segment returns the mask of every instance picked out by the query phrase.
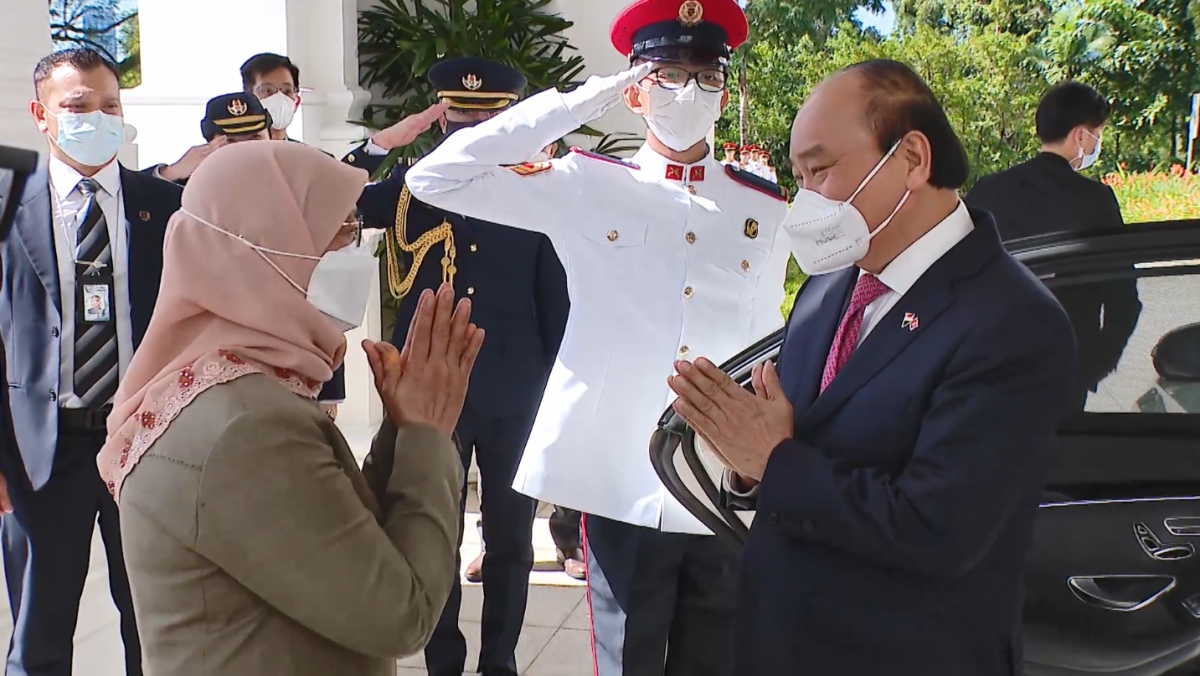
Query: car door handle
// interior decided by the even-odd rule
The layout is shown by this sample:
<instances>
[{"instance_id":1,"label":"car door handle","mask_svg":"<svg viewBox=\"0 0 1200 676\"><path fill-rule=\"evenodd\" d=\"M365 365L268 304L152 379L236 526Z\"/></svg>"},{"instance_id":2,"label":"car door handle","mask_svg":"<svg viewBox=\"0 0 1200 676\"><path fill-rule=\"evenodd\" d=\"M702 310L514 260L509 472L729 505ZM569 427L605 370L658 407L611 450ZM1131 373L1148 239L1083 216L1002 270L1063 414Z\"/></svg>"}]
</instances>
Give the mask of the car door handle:
<instances>
[{"instance_id":1,"label":"car door handle","mask_svg":"<svg viewBox=\"0 0 1200 676\"><path fill-rule=\"evenodd\" d=\"M1164 544L1145 523L1136 523L1134 527L1135 534L1144 552L1153 559L1161 561L1177 561L1191 557L1195 551L1194 547L1191 543L1173 544Z\"/></svg>"},{"instance_id":2,"label":"car door handle","mask_svg":"<svg viewBox=\"0 0 1200 676\"><path fill-rule=\"evenodd\" d=\"M1175 587L1176 579L1172 576L1162 576L1117 575L1113 576L1073 576L1068 579L1068 585L1073 594L1080 600L1094 607L1117 612L1133 612L1149 606Z\"/></svg>"},{"instance_id":3,"label":"car door handle","mask_svg":"<svg viewBox=\"0 0 1200 676\"><path fill-rule=\"evenodd\" d=\"M1200 537L1200 517L1169 517L1164 520L1164 525L1170 534L1177 537Z\"/></svg>"}]
</instances>

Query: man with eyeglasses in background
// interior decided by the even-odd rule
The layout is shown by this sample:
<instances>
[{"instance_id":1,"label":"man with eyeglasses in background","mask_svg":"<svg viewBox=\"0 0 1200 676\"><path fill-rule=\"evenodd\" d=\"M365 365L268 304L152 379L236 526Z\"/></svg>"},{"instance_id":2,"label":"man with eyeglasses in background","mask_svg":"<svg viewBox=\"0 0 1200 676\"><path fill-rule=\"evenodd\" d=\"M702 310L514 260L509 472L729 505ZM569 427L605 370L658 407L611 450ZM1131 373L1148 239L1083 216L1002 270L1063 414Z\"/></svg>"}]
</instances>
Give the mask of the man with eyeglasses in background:
<instances>
[{"instance_id":1,"label":"man with eyeglasses in background","mask_svg":"<svg viewBox=\"0 0 1200 676\"><path fill-rule=\"evenodd\" d=\"M572 299L567 331L513 485L516 489L541 501L583 511L596 674L601 676L670 674L725 676L732 673L731 646L738 552L716 538L664 489L652 466L646 449L659 417L675 398L666 384L675 360L702 356L720 363L779 327L790 247L780 225L786 214L786 194L775 184L717 161L706 140L728 99L726 84L729 54L748 37L747 19L735 0L639 0L620 13L610 31L614 47L629 59L631 69L611 77L594 77L572 92L544 91L488 120L450 136L405 174L413 198L448 211L548 234L565 265ZM629 162L577 150L557 160L520 164L546 145L593 121L621 102L647 122L647 141Z\"/></svg>"}]
</instances>

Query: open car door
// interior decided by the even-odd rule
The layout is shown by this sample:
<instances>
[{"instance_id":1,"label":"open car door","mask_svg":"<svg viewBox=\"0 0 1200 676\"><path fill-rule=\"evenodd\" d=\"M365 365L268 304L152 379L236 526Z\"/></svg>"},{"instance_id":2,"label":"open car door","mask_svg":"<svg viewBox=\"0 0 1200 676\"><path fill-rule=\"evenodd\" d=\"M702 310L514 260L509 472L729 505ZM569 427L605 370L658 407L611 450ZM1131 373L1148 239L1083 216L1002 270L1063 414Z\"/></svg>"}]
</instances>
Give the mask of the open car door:
<instances>
[{"instance_id":1,"label":"open car door","mask_svg":"<svg viewBox=\"0 0 1200 676\"><path fill-rule=\"evenodd\" d=\"M1141 676L1192 673L1178 669L1200 663L1200 428L1200 220L1136 225L1117 230L1055 235L1009 242L1008 249L1050 287L1071 317L1079 344L1079 377L1071 413L1063 422L1051 460L1025 572L1026 596L1024 608L1025 668L1027 676ZM651 460L669 491L714 532L736 547L746 541L754 512L732 510L720 501L721 465L680 417L667 410L651 442ZM781 329L723 365L728 374L748 386L752 366L777 356L784 333Z\"/></svg>"}]
</instances>

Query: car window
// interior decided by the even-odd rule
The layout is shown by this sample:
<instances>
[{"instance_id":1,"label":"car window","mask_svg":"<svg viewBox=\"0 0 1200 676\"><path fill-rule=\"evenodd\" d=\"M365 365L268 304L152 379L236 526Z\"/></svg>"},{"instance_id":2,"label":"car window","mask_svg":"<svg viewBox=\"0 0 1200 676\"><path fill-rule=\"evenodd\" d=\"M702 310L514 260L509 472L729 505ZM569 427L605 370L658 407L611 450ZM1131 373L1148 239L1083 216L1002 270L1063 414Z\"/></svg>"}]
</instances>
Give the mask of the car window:
<instances>
[{"instance_id":1,"label":"car window","mask_svg":"<svg viewBox=\"0 0 1200 676\"><path fill-rule=\"evenodd\" d=\"M1078 343L1078 372L1072 395L1072 410L1090 413L1135 413L1200 414L1200 260L1151 260L1083 278L1047 281L1071 319Z\"/></svg>"}]
</instances>

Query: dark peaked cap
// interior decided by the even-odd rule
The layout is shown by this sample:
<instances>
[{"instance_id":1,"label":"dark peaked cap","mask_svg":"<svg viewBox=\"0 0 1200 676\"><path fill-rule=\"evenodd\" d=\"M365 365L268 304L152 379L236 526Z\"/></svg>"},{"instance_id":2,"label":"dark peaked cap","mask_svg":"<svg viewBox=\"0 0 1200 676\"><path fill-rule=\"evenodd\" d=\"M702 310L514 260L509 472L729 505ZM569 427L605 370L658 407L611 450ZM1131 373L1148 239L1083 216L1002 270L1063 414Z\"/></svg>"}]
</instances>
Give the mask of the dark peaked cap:
<instances>
[{"instance_id":1,"label":"dark peaked cap","mask_svg":"<svg viewBox=\"0 0 1200 676\"><path fill-rule=\"evenodd\" d=\"M428 80L435 87L437 97L450 103L452 108L462 110L497 110L507 107L519 99L527 85L527 79L515 69L495 61L476 57L459 57L438 62L428 72Z\"/></svg>"}]
</instances>

